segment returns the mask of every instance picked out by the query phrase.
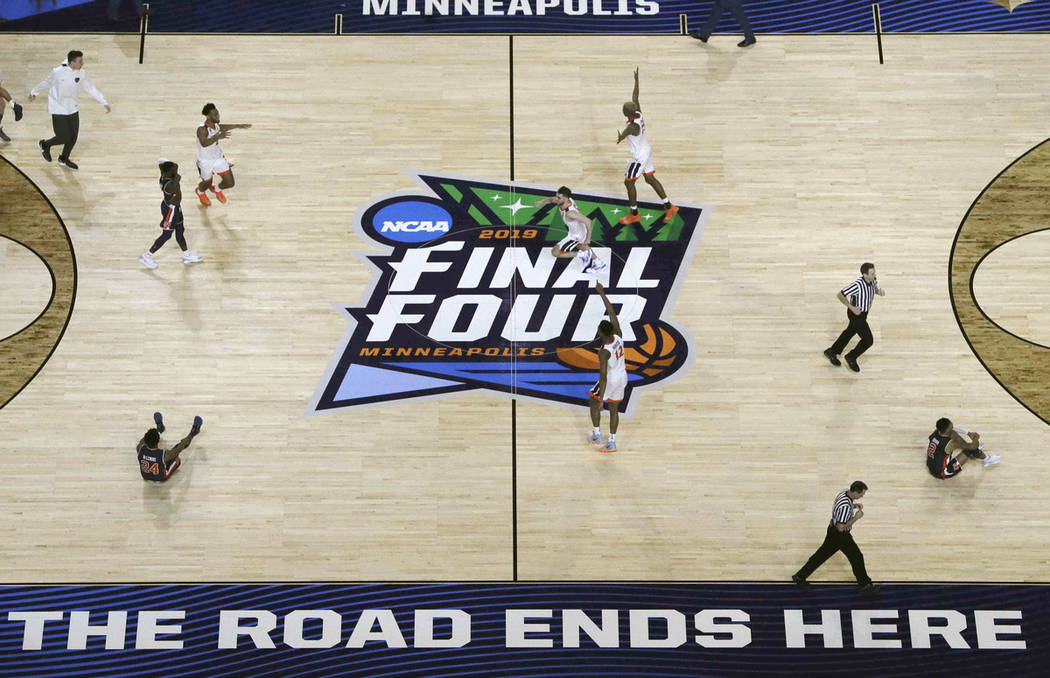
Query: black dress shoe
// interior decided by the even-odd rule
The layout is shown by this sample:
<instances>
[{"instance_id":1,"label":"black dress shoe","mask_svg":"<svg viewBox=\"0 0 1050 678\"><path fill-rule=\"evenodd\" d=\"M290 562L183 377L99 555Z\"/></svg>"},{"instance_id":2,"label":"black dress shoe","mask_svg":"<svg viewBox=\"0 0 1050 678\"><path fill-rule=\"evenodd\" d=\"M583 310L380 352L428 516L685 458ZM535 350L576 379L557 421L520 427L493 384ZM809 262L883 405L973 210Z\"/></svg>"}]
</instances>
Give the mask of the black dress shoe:
<instances>
[{"instance_id":1,"label":"black dress shoe","mask_svg":"<svg viewBox=\"0 0 1050 678\"><path fill-rule=\"evenodd\" d=\"M801 586L808 586L809 582L795 574L791 576L791 581L795 584Z\"/></svg>"},{"instance_id":2,"label":"black dress shoe","mask_svg":"<svg viewBox=\"0 0 1050 678\"><path fill-rule=\"evenodd\" d=\"M694 32L689 32L690 37L699 40L704 43L708 43L709 36L705 36L701 34L697 31L692 31Z\"/></svg>"},{"instance_id":3,"label":"black dress shoe","mask_svg":"<svg viewBox=\"0 0 1050 678\"><path fill-rule=\"evenodd\" d=\"M860 373L860 369L855 359L852 359L846 356L846 363L850 370Z\"/></svg>"},{"instance_id":4,"label":"black dress shoe","mask_svg":"<svg viewBox=\"0 0 1050 678\"><path fill-rule=\"evenodd\" d=\"M753 37L749 38L746 38L738 44L738 47L747 47L756 43L758 41Z\"/></svg>"},{"instance_id":5,"label":"black dress shoe","mask_svg":"<svg viewBox=\"0 0 1050 678\"><path fill-rule=\"evenodd\" d=\"M863 593L872 594L877 593L879 589L878 585L872 582L865 585L859 586L858 590Z\"/></svg>"},{"instance_id":6,"label":"black dress shoe","mask_svg":"<svg viewBox=\"0 0 1050 678\"><path fill-rule=\"evenodd\" d=\"M823 354L829 361L833 366L840 366L841 362L833 351L830 348L823 351Z\"/></svg>"}]
</instances>

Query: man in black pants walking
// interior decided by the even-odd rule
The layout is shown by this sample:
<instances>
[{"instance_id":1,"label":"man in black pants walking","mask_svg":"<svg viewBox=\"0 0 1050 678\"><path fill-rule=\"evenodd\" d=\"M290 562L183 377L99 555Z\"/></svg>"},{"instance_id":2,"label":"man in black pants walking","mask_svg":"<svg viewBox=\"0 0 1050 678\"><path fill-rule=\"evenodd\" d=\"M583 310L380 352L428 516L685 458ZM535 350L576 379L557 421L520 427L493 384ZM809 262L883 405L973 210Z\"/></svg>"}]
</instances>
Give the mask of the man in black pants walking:
<instances>
[{"instance_id":1,"label":"man in black pants walking","mask_svg":"<svg viewBox=\"0 0 1050 678\"><path fill-rule=\"evenodd\" d=\"M867 592L873 592L877 589L866 572L863 555L853 539L850 532L853 525L863 517L863 506L855 501L864 496L868 487L861 481L854 481L849 488L839 493L833 506L832 517L823 543L800 570L790 578L794 583L800 585L808 585L807 578L829 558L837 552L842 551L849 560L860 589Z\"/></svg>"},{"instance_id":2,"label":"man in black pants walking","mask_svg":"<svg viewBox=\"0 0 1050 678\"><path fill-rule=\"evenodd\" d=\"M748 19L743 9L742 0L714 0L712 13L700 31L693 31L688 34L692 37L706 43L717 25L724 11L728 9L734 16L744 33L745 39L738 44L739 47L746 47L756 43L756 39Z\"/></svg>"},{"instance_id":3,"label":"man in black pants walking","mask_svg":"<svg viewBox=\"0 0 1050 678\"><path fill-rule=\"evenodd\" d=\"M835 366L841 365L838 356L855 334L860 336L860 340L855 348L844 356L847 364L853 372L860 372L856 359L873 345L873 338L867 322L867 317L875 295L884 296L886 292L878 286L874 263L864 263L860 269L862 276L840 291L837 296L840 302L847 307L848 326L840 335L833 345L824 351L823 355Z\"/></svg>"},{"instance_id":4,"label":"man in black pants walking","mask_svg":"<svg viewBox=\"0 0 1050 678\"><path fill-rule=\"evenodd\" d=\"M71 160L70 155L78 137L79 125L78 100L79 92L82 88L104 106L107 113L111 110L103 95L90 80L83 68L83 53L74 49L68 53L66 62L52 70L48 78L32 89L29 98L32 102L45 88L48 92L48 110L51 114L55 136L47 140L39 140L38 146L44 159L51 163L50 147L61 143L64 149L59 157L59 164L71 170L78 170L78 165Z\"/></svg>"}]
</instances>

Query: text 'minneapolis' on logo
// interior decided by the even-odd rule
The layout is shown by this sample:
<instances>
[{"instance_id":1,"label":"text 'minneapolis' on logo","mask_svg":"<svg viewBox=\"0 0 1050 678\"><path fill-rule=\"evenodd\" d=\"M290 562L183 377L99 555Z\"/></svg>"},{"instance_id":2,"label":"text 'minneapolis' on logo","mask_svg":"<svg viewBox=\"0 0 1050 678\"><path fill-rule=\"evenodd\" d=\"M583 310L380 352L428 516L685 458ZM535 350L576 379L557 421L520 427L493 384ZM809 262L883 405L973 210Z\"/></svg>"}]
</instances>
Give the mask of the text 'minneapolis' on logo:
<instances>
[{"instance_id":1,"label":"text 'minneapolis' on logo","mask_svg":"<svg viewBox=\"0 0 1050 678\"><path fill-rule=\"evenodd\" d=\"M588 407L588 389L598 378L596 330L606 313L589 277L576 259L555 259L548 250L567 234L556 206L532 207L537 200L552 195L557 187L484 180L443 174L411 172L421 191L384 196L361 208L353 219L359 235L384 247L387 252L363 257L373 270L371 286L361 304L339 306L349 322L344 337L309 405L309 414L483 390L510 396ZM596 254L609 264L601 280L618 312L626 348L628 383L621 408L628 417L636 410L638 390L680 375L695 357L694 341L669 318L678 292L711 209L682 203L674 220L664 224L662 205L640 203L641 223L622 226L617 221L628 211L625 198L573 191L578 209L594 221L593 243Z\"/></svg>"}]
</instances>

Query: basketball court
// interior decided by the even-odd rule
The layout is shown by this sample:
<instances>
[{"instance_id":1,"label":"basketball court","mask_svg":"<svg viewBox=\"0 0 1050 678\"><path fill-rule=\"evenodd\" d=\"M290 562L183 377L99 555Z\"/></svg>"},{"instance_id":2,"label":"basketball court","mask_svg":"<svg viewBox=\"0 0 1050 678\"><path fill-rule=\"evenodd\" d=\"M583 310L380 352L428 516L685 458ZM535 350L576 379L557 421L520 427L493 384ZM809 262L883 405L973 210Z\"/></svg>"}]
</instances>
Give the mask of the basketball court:
<instances>
[{"instance_id":1,"label":"basketball court","mask_svg":"<svg viewBox=\"0 0 1050 678\"><path fill-rule=\"evenodd\" d=\"M4 583L350 581L786 581L819 543L832 498L856 478L869 484L864 521L854 533L876 582L1045 582L1050 508L1036 498L1050 477L1041 455L1050 443L1047 402L1031 398L1048 363L1040 346L1023 355L993 332L976 350L1006 351L1006 391L984 367L955 320L948 260L969 207L1004 168L1046 139L1050 106L1044 35L919 35L886 37L886 64L879 65L873 36L768 36L748 52L723 35L704 46L688 38L559 36L151 36L144 65L137 64L138 36L14 34L5 42L4 85L21 99L74 47L114 112L82 95L77 174L43 162L34 142L51 134L43 98L26 106L25 120L4 125L14 140L0 149L1 334L8 342L52 301L75 298L59 341L53 325L39 336L58 344L39 372L0 410ZM343 309L366 302L374 273L361 257L384 253L355 226L355 213L383 196L419 190L414 171L622 198L627 149L614 143L635 67L658 175L673 201L705 207L706 219L667 314L689 339L689 366L674 378L639 391L632 416L621 420L616 454L600 454L587 443L586 384L575 406L484 390L313 413L310 406L349 328ZM1050 241L1043 232L995 250L974 274L973 293L981 312L1013 335L1046 348L1050 331L1042 290ZM885 291L869 316L876 341L856 373L830 366L821 354L844 326L837 291L856 278L861 262L873 261ZM194 202L193 133L205 102L215 102L224 122L253 124L222 143L238 177L227 204L203 209ZM926 437L941 416L979 432L1003 464L937 482L924 469ZM156 255L160 268L149 272L135 260L157 236L157 157L180 163L188 242L206 261L184 267L172 242ZM1049 157L1036 151L1026 159L1025 201L1006 211L985 204L972 259L994 247L997 228L1024 234L1046 226ZM164 412L171 444L199 413L206 423L176 475L162 486L140 480L132 451L156 409ZM3 229L43 227L60 257L63 244L36 187L55 208L75 251L75 282L54 274ZM6 353L0 379L5 399L17 390L25 355ZM833 557L814 581L852 581L847 560ZM639 182L639 200L657 206L652 189Z\"/></svg>"}]
</instances>

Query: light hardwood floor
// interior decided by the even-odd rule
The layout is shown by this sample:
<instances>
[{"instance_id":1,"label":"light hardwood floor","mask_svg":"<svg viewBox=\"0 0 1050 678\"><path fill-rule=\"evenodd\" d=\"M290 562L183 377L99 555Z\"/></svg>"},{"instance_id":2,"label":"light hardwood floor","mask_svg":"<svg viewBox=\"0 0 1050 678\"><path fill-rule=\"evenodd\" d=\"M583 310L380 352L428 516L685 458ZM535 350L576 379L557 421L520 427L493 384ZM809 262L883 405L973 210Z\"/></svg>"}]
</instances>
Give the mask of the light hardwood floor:
<instances>
[{"instance_id":1,"label":"light hardwood floor","mask_svg":"<svg viewBox=\"0 0 1050 678\"><path fill-rule=\"evenodd\" d=\"M519 572L522 579L786 580L819 543L834 494L856 478L869 483L864 519L854 531L875 580L1046 581L1050 511L1040 497L1048 481L1048 427L1001 388L974 357L956 323L948 294L948 257L961 219L984 186L1014 159L1050 135L1045 36L887 36L887 65L879 66L871 36L765 37L748 52L719 37L706 46L673 37L515 37L515 168L518 181L620 192L626 149L613 143L636 65L658 173L672 199L715 206L672 317L696 338L697 360L684 378L644 393L635 418L622 422L617 455L600 455L585 445L586 413L522 400L517 407ZM346 327L334 304L359 302L370 276L355 254L374 251L350 227L354 210L376 196L413 187L404 167L509 179L507 37L368 37L152 36L140 67L135 36L7 35L3 84L19 99L73 48L84 50L88 72L113 105L112 115L83 95L76 175L41 161L34 141L51 133L44 100L30 104L23 122L3 121L14 141L0 150L41 188L62 216L77 252L76 308L60 345L40 374L0 412L2 582L273 580L507 579L511 578L510 401L490 393L304 418L303 413ZM224 122L252 122L223 144L238 177L229 202L203 213L192 203L193 132L208 101L217 103ZM861 360L862 374L832 368L820 355L845 324L835 293L872 260L887 292L870 313L876 344ZM157 234L156 157L181 163L189 244L206 262L185 268L171 242L148 273L135 260ZM155 409L163 410L174 437L199 413L207 423L178 474L163 487L139 480L132 449ZM973 464L951 482L936 482L924 469L925 439L940 415L976 430L1004 462L988 471ZM10 247L0 250L4 269L0 329L39 302L40 271ZM1007 317L1031 305L1033 333L1045 335L1045 296L991 283L977 295ZM1050 239L1035 237L1022 274L1037 285ZM849 580L849 564L838 556L818 571L818 580ZM987 279L1010 275L1010 262L988 260Z\"/></svg>"}]
</instances>

